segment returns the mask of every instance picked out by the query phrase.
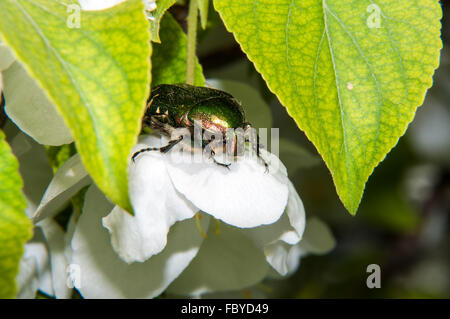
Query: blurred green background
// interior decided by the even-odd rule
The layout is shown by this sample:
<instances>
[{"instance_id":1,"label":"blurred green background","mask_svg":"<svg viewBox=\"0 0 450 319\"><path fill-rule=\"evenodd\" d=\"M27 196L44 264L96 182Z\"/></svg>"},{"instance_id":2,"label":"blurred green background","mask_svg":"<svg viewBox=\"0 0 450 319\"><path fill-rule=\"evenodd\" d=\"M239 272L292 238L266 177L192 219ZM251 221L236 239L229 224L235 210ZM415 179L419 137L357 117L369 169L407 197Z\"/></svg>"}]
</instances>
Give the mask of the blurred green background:
<instances>
[{"instance_id":1,"label":"blurred green background","mask_svg":"<svg viewBox=\"0 0 450 319\"><path fill-rule=\"evenodd\" d=\"M239 98L239 90L253 96L252 106L244 105L250 121L261 127L272 120L272 127L280 128L280 155L304 203L307 216L318 216L330 226L337 240L337 246L332 252L324 256L309 256L303 259L298 272L289 278L281 280L268 280L254 289L242 292L244 297L301 298L450 298L450 292L450 121L450 22L450 5L444 1L443 37L444 45L441 55L441 65L434 77L434 85L428 93L424 105L419 108L415 119L396 147L376 169L368 181L363 199L357 215L353 217L344 208L337 196L330 173L312 145L272 94L233 38L225 29L216 13L211 7L208 28L200 32L198 54L207 79L213 79L212 84L217 87L217 80L225 80L230 92ZM381 268L381 289L367 289L366 280L369 275L366 271L368 264L378 264ZM188 11L181 1L169 10L182 25ZM255 93L248 86L254 87Z\"/></svg>"}]
</instances>

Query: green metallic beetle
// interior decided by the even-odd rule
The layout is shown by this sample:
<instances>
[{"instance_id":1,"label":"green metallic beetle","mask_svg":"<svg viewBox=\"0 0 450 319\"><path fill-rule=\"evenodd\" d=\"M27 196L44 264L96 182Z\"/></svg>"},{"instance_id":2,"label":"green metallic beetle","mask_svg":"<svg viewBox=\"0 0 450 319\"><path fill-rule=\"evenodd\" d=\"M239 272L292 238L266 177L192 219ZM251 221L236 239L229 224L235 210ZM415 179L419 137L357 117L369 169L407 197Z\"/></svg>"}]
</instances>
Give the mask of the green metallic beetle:
<instances>
[{"instance_id":1,"label":"green metallic beetle","mask_svg":"<svg viewBox=\"0 0 450 319\"><path fill-rule=\"evenodd\" d=\"M245 131L252 126L245 121L244 112L240 104L232 95L220 90L204 87L200 87L184 84L176 84L174 85L162 84L153 89L147 103L147 108L143 120L143 128L148 127L155 129L170 136L174 129L180 128L184 128L188 129L193 137L194 123L201 123L201 128L203 132L205 131L225 136L227 129L241 128ZM144 148L134 153L132 157L133 161L140 154L144 152L153 151L167 152L184 139L182 135L174 140L170 140L167 145L160 148ZM258 135L256 135L257 140L256 145L256 151L257 155L264 163L267 169L268 165L260 156L260 148ZM214 150L211 150L211 156L216 164L229 168L230 164L225 164L217 162L214 158ZM211 142L211 140L202 138L203 147ZM227 140L223 138L224 143Z\"/></svg>"}]
</instances>

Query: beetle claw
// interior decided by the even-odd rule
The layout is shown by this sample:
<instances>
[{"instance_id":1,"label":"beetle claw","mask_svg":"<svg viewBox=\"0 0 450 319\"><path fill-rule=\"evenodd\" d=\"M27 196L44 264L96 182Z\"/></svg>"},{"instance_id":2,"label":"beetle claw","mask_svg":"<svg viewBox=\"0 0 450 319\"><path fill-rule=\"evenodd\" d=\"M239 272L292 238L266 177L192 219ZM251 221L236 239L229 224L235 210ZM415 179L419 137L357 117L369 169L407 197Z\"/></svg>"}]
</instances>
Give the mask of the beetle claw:
<instances>
[{"instance_id":1,"label":"beetle claw","mask_svg":"<svg viewBox=\"0 0 450 319\"><path fill-rule=\"evenodd\" d=\"M227 164L218 162L214 159L213 159L215 164L220 165L218 166L222 166L228 169L228 170L232 170L230 169L231 163Z\"/></svg>"},{"instance_id":2,"label":"beetle claw","mask_svg":"<svg viewBox=\"0 0 450 319\"><path fill-rule=\"evenodd\" d=\"M218 162L215 158L214 159L215 154L214 150L211 150L210 154L210 158L212 159L215 164L220 166L225 167L229 170L230 170L231 163L227 164Z\"/></svg>"},{"instance_id":3,"label":"beetle claw","mask_svg":"<svg viewBox=\"0 0 450 319\"><path fill-rule=\"evenodd\" d=\"M135 163L135 158L140 154L144 152L147 152L153 150L150 148L145 148L143 149L142 149L138 151L133 154L132 159L133 163Z\"/></svg>"},{"instance_id":4,"label":"beetle claw","mask_svg":"<svg viewBox=\"0 0 450 319\"><path fill-rule=\"evenodd\" d=\"M169 151L176 145L183 140L183 136L180 136L178 139L169 141L167 145L164 146L159 148L155 147L151 148L145 148L138 151L133 154L132 159L133 163L135 163L135 158L140 154L145 152L154 151L159 151L162 153L166 153Z\"/></svg>"}]
</instances>

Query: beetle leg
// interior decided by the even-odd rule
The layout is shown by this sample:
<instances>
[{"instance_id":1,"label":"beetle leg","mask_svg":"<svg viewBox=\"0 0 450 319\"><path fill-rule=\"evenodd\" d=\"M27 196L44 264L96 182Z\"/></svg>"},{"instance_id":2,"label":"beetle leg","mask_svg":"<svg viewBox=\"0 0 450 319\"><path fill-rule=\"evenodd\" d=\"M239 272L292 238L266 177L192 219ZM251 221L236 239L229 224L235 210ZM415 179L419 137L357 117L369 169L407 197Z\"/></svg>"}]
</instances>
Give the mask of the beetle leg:
<instances>
[{"instance_id":1,"label":"beetle leg","mask_svg":"<svg viewBox=\"0 0 450 319\"><path fill-rule=\"evenodd\" d=\"M164 123L164 120L167 119L167 116L163 114L164 115L152 115L150 118L150 126L153 128L163 132L170 136L172 133L174 129L172 126L166 123Z\"/></svg>"},{"instance_id":2,"label":"beetle leg","mask_svg":"<svg viewBox=\"0 0 450 319\"><path fill-rule=\"evenodd\" d=\"M180 136L178 139L169 141L168 144L164 146L159 148L157 147L145 148L138 151L133 154L132 158L133 162L135 162L135 158L140 154L146 152L155 151L159 151L162 153L166 153L169 151L176 145L183 140L183 136Z\"/></svg>"},{"instance_id":3,"label":"beetle leg","mask_svg":"<svg viewBox=\"0 0 450 319\"><path fill-rule=\"evenodd\" d=\"M265 173L268 173L269 171L269 166L268 164L261 155L260 152L260 145L261 147L259 135L257 133L257 139L256 150L257 156L263 163L265 167Z\"/></svg>"},{"instance_id":4,"label":"beetle leg","mask_svg":"<svg viewBox=\"0 0 450 319\"><path fill-rule=\"evenodd\" d=\"M261 155L260 149L262 145L261 143L260 145L260 138L258 134L256 136L257 140L256 145L257 146L253 147L254 151L256 151L257 158L261 160L265 167L265 173L268 173L269 171L269 166L267 162L265 160ZM246 137L245 142L249 142L251 141L247 138Z\"/></svg>"},{"instance_id":5,"label":"beetle leg","mask_svg":"<svg viewBox=\"0 0 450 319\"><path fill-rule=\"evenodd\" d=\"M229 170L230 170L229 166L231 166L231 163L227 164L221 163L219 162L214 158L215 154L214 150L211 149L210 156L210 158L212 158L215 164L221 166L225 167Z\"/></svg>"},{"instance_id":6,"label":"beetle leg","mask_svg":"<svg viewBox=\"0 0 450 319\"><path fill-rule=\"evenodd\" d=\"M256 145L253 144L255 143L250 143L254 151L256 151L257 157L261 160L265 167L265 173L268 173L269 171L269 165L261 155L260 149L262 145L260 143L260 138L258 133L256 133ZM252 128L252 127L250 123L244 123L243 126L242 126L245 131ZM246 142L251 142L247 135L246 134L245 141Z\"/></svg>"},{"instance_id":7,"label":"beetle leg","mask_svg":"<svg viewBox=\"0 0 450 319\"><path fill-rule=\"evenodd\" d=\"M269 166L268 164L263 157L258 154L258 158L262 161L265 167L265 173L269 173ZM259 144L258 147L259 149Z\"/></svg>"}]
</instances>

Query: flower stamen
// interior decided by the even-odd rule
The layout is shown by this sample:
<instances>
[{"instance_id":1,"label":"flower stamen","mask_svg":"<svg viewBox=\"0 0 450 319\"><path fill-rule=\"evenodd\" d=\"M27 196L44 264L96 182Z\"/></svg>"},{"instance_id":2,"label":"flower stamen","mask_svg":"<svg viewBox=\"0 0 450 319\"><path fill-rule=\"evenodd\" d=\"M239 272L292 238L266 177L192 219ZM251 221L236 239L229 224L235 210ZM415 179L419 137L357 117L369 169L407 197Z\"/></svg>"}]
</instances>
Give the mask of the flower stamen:
<instances>
[{"instance_id":1,"label":"flower stamen","mask_svg":"<svg viewBox=\"0 0 450 319\"><path fill-rule=\"evenodd\" d=\"M200 213L201 212L197 212L194 216L194 217L196 224L198 230L203 238L206 238L207 236L204 232L200 223L200 221L202 217Z\"/></svg>"},{"instance_id":2,"label":"flower stamen","mask_svg":"<svg viewBox=\"0 0 450 319\"><path fill-rule=\"evenodd\" d=\"M220 220L217 220L216 218L215 223L216 221L215 234L218 235L220 234Z\"/></svg>"}]
</instances>

